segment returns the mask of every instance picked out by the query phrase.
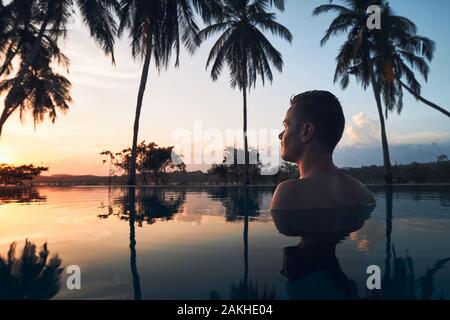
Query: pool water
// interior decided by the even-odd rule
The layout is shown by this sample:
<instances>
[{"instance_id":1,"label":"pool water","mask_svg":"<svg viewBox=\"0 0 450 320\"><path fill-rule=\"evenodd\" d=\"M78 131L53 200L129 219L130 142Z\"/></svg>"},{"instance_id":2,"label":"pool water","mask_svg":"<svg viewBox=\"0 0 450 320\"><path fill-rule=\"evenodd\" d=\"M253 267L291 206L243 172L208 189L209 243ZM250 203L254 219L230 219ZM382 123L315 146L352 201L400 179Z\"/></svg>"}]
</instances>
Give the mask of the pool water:
<instances>
[{"instance_id":1,"label":"pool water","mask_svg":"<svg viewBox=\"0 0 450 320\"><path fill-rule=\"evenodd\" d=\"M450 186L402 186L391 188L372 186L371 190L377 201L377 205L361 226L337 239L327 252L326 258L311 259L329 247L320 241L307 241L298 234L282 234L274 223L269 207L274 187L202 187L144 188L131 192L127 189L102 187L41 187L31 191L0 190L0 298L83 299L341 299L450 299ZM381 290L368 290L368 266L378 266L381 271ZM15 259L7 258L8 249L15 242ZM328 229L326 218L318 225ZM305 251L305 243L313 244ZM46 242L46 250L41 249Z\"/></svg>"}]
</instances>

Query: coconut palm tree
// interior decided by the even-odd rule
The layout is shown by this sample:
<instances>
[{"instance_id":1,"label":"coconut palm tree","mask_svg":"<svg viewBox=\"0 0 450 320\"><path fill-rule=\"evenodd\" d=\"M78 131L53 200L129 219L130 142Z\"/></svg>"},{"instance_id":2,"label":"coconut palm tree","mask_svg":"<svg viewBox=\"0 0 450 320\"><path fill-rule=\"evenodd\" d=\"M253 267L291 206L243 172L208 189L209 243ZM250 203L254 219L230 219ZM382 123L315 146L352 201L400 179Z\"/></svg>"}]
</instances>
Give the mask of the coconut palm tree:
<instances>
[{"instance_id":1,"label":"coconut palm tree","mask_svg":"<svg viewBox=\"0 0 450 320\"><path fill-rule=\"evenodd\" d=\"M435 47L435 43L431 40L425 37L418 35L416 25L410 20L404 17L395 15L388 3L383 3L381 20L383 25L381 29L372 31L371 47L373 64L375 68L375 73L380 84L386 109L386 112L396 109L399 114L403 108L403 88L420 101L450 117L450 112L421 96L421 86L415 76L413 69L416 69L423 78L427 81L430 69L429 64L433 58Z\"/></svg>"},{"instance_id":2,"label":"coconut palm tree","mask_svg":"<svg viewBox=\"0 0 450 320\"><path fill-rule=\"evenodd\" d=\"M417 69L426 81L429 73L429 63L432 59L435 49L435 43L431 40L417 34L417 28L412 21L404 17L395 15L388 3L383 0L351 0L346 2L348 7L332 4L323 5L316 8L313 14L316 15L332 11L339 15L334 19L321 42L323 46L331 36L343 33L348 33L346 41L339 52L334 80L339 82L344 89L348 86L350 76L355 76L365 89L371 83L375 95L380 119L386 182L392 181L389 153L381 104L381 95L384 99L386 119L389 111L396 109L399 114L403 108L403 88L420 101L450 117L450 112L421 96L421 86L415 76L413 69ZM372 5L378 5L381 9L382 29L369 30L366 25L368 17L367 8Z\"/></svg>"},{"instance_id":3,"label":"coconut palm tree","mask_svg":"<svg viewBox=\"0 0 450 320\"><path fill-rule=\"evenodd\" d=\"M57 116L57 109L65 113L69 108L69 104L72 100L70 94L71 83L63 76L54 72L50 66L51 61L48 50L42 49L33 63L24 75L17 75L9 79L0 82L0 95L7 91L4 111L0 117L0 134L1 128L10 115L19 108L21 120L25 112L31 111L34 121L35 126L44 120L46 115L54 122Z\"/></svg>"},{"instance_id":4,"label":"coconut palm tree","mask_svg":"<svg viewBox=\"0 0 450 320\"><path fill-rule=\"evenodd\" d=\"M199 0L121 0L119 18L120 16L119 35L128 30L131 46L131 53L134 59L143 59L143 66L137 99L133 133L132 151L129 170L129 185L136 185L136 166L138 135L141 110L152 57L158 71L168 67L173 53L175 57L175 66L179 66L179 55L182 44L192 54L198 45L198 33L199 29L194 16L197 9L205 20L210 16L211 12L214 8L215 1Z\"/></svg>"},{"instance_id":5,"label":"coconut palm tree","mask_svg":"<svg viewBox=\"0 0 450 320\"><path fill-rule=\"evenodd\" d=\"M32 76L26 74L35 71L33 64L40 55L40 50L47 50L48 59L56 59L59 63L63 57L64 63L68 61L60 51L58 45L58 39L66 37L68 24L74 17L74 5L78 7L83 20L90 30L91 36L101 47L105 54L109 55L114 63L114 44L117 28L114 18L114 13L118 8L117 0L13 0L6 5L0 4L1 11L0 16L1 20L0 27L0 77L7 76L13 72L13 62L16 57L19 61L19 68L15 73L14 79L10 79L12 84L21 85ZM5 122L9 117L20 105L19 104L5 106L1 115L0 132Z\"/></svg>"},{"instance_id":6,"label":"coconut palm tree","mask_svg":"<svg viewBox=\"0 0 450 320\"><path fill-rule=\"evenodd\" d=\"M330 12L336 12L338 15L331 23L324 36L321 41L322 47L332 36L346 33L347 37L336 58L336 68L334 78L335 83L339 81L342 88L345 89L349 84L350 76L354 76L365 90L371 84L374 95L378 112L381 130L381 136L386 184L392 184L392 171L382 105L380 84L377 80L377 76L372 65L371 46L371 31L367 26L367 22L370 16L366 9L372 5L382 6L384 0L349 0L345 2L347 6L332 4L327 4L317 7L313 12L314 16Z\"/></svg>"},{"instance_id":7,"label":"coconut palm tree","mask_svg":"<svg viewBox=\"0 0 450 320\"><path fill-rule=\"evenodd\" d=\"M247 133L247 93L250 88L255 86L259 77L264 85L265 80L272 82L273 76L271 64L281 73L283 65L282 55L273 46L263 33L269 30L273 35L278 36L290 42L292 41L292 36L288 29L275 21L276 17L274 13L268 13L269 8L273 5L281 11L284 11L284 0L222 0L221 4L222 8L217 15L212 17L208 24L199 34L200 40L204 41L214 34L221 34L211 49L207 62L207 68L211 65L211 76L214 81L218 80L225 64L230 68L231 84L232 88L238 88L243 93L243 123L245 158L244 183L249 184L248 168L249 164L249 159Z\"/></svg>"},{"instance_id":8,"label":"coconut palm tree","mask_svg":"<svg viewBox=\"0 0 450 320\"><path fill-rule=\"evenodd\" d=\"M114 13L118 8L118 0L14 0L5 6L1 5L4 7L1 14L4 22L0 25L1 43L0 48L10 47L16 49L12 51L12 58L16 55L19 49L26 45L28 52L26 63L21 66L20 72L26 72L28 67L31 65L40 49L42 42L53 42L66 35L68 25L75 17L74 6L78 7L83 21L88 27L92 37L102 48L106 55L110 55L114 63L114 45L117 28L114 18ZM23 37L30 33L35 36L32 43L24 41ZM11 62L8 59L3 62Z\"/></svg>"}]
</instances>

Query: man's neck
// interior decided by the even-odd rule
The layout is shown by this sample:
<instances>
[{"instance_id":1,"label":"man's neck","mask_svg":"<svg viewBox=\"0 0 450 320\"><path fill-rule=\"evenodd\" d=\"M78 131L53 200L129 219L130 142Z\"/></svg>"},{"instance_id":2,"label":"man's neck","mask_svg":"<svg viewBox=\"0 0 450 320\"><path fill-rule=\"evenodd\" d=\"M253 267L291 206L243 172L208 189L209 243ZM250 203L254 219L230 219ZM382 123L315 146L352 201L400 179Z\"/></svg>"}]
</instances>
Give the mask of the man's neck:
<instances>
[{"instance_id":1,"label":"man's neck","mask_svg":"<svg viewBox=\"0 0 450 320\"><path fill-rule=\"evenodd\" d=\"M314 176L318 174L322 174L332 172L337 170L337 169L333 162L332 154L327 153L323 153L319 154L316 154L313 156L306 155L303 159L298 162L298 165L301 179L309 178Z\"/></svg>"}]
</instances>

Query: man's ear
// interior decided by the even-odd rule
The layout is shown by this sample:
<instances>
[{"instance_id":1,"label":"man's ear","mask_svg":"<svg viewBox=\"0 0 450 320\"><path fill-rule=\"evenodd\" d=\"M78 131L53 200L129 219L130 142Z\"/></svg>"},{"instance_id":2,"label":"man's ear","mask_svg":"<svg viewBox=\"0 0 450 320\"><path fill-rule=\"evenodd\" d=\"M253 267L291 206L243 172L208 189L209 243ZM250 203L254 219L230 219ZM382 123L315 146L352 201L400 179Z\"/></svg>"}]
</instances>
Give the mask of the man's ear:
<instances>
[{"instance_id":1,"label":"man's ear","mask_svg":"<svg viewBox=\"0 0 450 320\"><path fill-rule=\"evenodd\" d=\"M305 143L309 142L312 138L315 132L315 128L314 124L310 123L306 123L305 125L304 123L301 133L301 139L303 143Z\"/></svg>"}]
</instances>

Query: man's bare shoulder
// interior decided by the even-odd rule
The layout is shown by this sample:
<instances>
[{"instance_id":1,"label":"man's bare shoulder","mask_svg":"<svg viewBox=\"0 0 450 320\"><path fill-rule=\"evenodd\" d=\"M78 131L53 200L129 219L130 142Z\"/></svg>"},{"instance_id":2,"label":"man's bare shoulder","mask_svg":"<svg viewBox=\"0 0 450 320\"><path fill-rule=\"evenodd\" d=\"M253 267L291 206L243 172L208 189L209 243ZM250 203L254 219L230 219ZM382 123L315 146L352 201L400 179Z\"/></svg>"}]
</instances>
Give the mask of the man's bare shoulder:
<instances>
[{"instance_id":1,"label":"man's bare shoulder","mask_svg":"<svg viewBox=\"0 0 450 320\"><path fill-rule=\"evenodd\" d=\"M271 209L284 210L290 210L298 206L298 199L305 189L305 182L299 179L295 179L289 180L283 182L278 185L274 193L271 205Z\"/></svg>"},{"instance_id":2,"label":"man's bare shoulder","mask_svg":"<svg viewBox=\"0 0 450 320\"><path fill-rule=\"evenodd\" d=\"M277 187L272 200L271 209L276 210L301 210L308 209L329 208L351 206L370 205L375 203L375 199L367 187L358 180L342 172L338 172L325 178L309 180L289 180L282 183Z\"/></svg>"},{"instance_id":3,"label":"man's bare shoulder","mask_svg":"<svg viewBox=\"0 0 450 320\"><path fill-rule=\"evenodd\" d=\"M351 190L353 194L358 195L358 196L360 200L361 201L365 203L371 203L369 204L375 203L375 199L369 189L359 180L355 178L344 172L342 172L343 176L346 181L348 185L348 190L350 191Z\"/></svg>"}]
</instances>

